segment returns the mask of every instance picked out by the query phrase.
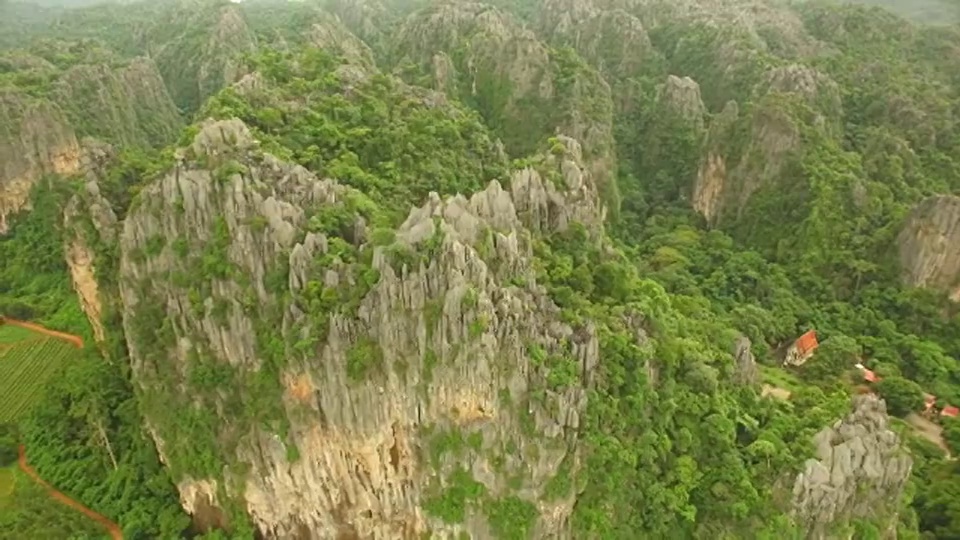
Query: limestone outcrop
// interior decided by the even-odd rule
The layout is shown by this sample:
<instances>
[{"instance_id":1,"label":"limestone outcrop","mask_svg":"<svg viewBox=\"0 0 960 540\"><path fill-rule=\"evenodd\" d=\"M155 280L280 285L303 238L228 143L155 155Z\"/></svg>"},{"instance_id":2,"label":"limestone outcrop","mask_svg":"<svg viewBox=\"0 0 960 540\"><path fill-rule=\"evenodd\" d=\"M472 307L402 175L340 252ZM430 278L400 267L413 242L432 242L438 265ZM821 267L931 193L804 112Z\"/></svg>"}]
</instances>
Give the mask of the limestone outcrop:
<instances>
[{"instance_id":1,"label":"limestone outcrop","mask_svg":"<svg viewBox=\"0 0 960 540\"><path fill-rule=\"evenodd\" d=\"M96 269L97 248L110 250L115 247L119 228L119 220L110 203L100 191L100 184L117 153L111 145L87 137L81 143L80 173L84 176L83 190L71 197L63 211L64 239L64 253L71 280L81 308L89 321L96 341L101 344L106 338L105 305L113 300L112 291L105 294L101 289L101 280L113 272L115 268Z\"/></svg>"},{"instance_id":2,"label":"limestone outcrop","mask_svg":"<svg viewBox=\"0 0 960 540\"><path fill-rule=\"evenodd\" d=\"M572 46L581 56L592 64L612 82L618 78L626 78L638 75L649 61L656 58L657 54L643 25L638 18L622 9L606 9L588 0L549 0L542 3L539 11L538 32L554 44Z\"/></svg>"},{"instance_id":3,"label":"limestone outcrop","mask_svg":"<svg viewBox=\"0 0 960 540\"><path fill-rule=\"evenodd\" d=\"M120 276L124 322L135 378L142 390L146 417L165 463L169 464L189 508L239 502L261 533L278 538L407 538L418 534L492 536L489 512L505 503L529 511L531 538L564 537L575 498L573 491L547 500L541 496L550 479L559 474L576 476L582 457L576 433L586 406L587 391L598 356L598 339L590 327L573 330L540 286L531 267L531 235L562 229L577 221L592 229L603 223L595 185L575 140L559 137L563 149L514 174L508 190L496 181L472 196L431 197L394 231L371 229L359 214L334 229L316 229L318 216L349 210L358 193L263 153L241 121L206 122L190 147L181 150L179 166L145 188L122 226ZM463 523L454 525L438 518L438 501L464 492L476 494L466 500ZM196 422L184 422L185 414L213 428L209 449L197 439ZM234 383L214 389L203 385L207 377L227 377ZM216 466L203 467L195 454L208 451ZM558 384L557 369L572 377Z\"/></svg>"},{"instance_id":4,"label":"limestone outcrop","mask_svg":"<svg viewBox=\"0 0 960 540\"><path fill-rule=\"evenodd\" d=\"M899 254L903 282L909 286L934 288L946 292L955 301L960 300L960 251L956 250L960 242L960 197L949 195L941 195L927 198L917 205L909 216L898 238Z\"/></svg>"},{"instance_id":5,"label":"limestone outcrop","mask_svg":"<svg viewBox=\"0 0 960 540\"><path fill-rule=\"evenodd\" d=\"M802 473L796 477L793 490L793 502L795 515L811 532L815 538L820 538L828 527L839 520L893 515L891 509L896 507L898 499L910 476L912 460L903 448L898 435L889 428L885 403L873 394L855 396L851 414L815 435L816 459L808 460Z\"/></svg>"},{"instance_id":6,"label":"limestone outcrop","mask_svg":"<svg viewBox=\"0 0 960 540\"><path fill-rule=\"evenodd\" d=\"M200 106L204 100L224 87L235 82L245 75L240 57L256 49L256 37L247 24L239 7L231 4L221 5L211 10L208 5L199 4L174 11L168 21L156 28L157 35L149 35L149 54L156 62L174 101L181 109L191 110ZM170 35L171 28L176 29L178 34ZM184 4L190 0L180 0Z\"/></svg>"}]
</instances>

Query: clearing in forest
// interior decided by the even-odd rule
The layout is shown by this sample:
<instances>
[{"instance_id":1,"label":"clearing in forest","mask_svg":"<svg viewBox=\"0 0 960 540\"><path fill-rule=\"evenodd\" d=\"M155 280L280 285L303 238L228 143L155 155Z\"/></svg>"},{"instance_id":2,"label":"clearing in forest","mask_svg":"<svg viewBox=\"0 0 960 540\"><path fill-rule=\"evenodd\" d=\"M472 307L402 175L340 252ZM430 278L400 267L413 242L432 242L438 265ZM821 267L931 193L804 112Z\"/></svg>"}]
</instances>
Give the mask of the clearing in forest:
<instances>
[{"instance_id":1,"label":"clearing in forest","mask_svg":"<svg viewBox=\"0 0 960 540\"><path fill-rule=\"evenodd\" d=\"M942 427L939 425L915 413L909 413L905 419L908 424L913 428L915 432L929 441L941 448L948 457L950 456L949 449L942 436Z\"/></svg>"},{"instance_id":2,"label":"clearing in forest","mask_svg":"<svg viewBox=\"0 0 960 540\"><path fill-rule=\"evenodd\" d=\"M0 325L0 423L12 422L27 411L41 398L48 382L61 368L65 362L71 361L78 352L77 348L66 341L9 325Z\"/></svg>"},{"instance_id":3,"label":"clearing in forest","mask_svg":"<svg viewBox=\"0 0 960 540\"><path fill-rule=\"evenodd\" d=\"M771 396L781 400L789 400L792 393L804 385L796 377L796 376L779 367L767 366L760 366L763 384L762 387L762 397Z\"/></svg>"}]
</instances>

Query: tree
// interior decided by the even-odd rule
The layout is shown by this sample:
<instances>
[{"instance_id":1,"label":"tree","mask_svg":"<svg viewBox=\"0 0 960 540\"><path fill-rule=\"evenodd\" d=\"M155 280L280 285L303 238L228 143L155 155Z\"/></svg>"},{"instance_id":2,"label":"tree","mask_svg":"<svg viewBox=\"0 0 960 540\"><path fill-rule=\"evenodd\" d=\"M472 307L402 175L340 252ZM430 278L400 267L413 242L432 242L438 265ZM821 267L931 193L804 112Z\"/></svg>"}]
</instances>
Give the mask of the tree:
<instances>
[{"instance_id":1,"label":"tree","mask_svg":"<svg viewBox=\"0 0 960 540\"><path fill-rule=\"evenodd\" d=\"M0 424L0 467L5 467L17 461L17 451L18 437L14 426L5 424Z\"/></svg>"},{"instance_id":2,"label":"tree","mask_svg":"<svg viewBox=\"0 0 960 540\"><path fill-rule=\"evenodd\" d=\"M909 413L920 410L924 403L923 390L916 382L897 376L893 376L881 380L876 387L879 394L886 401L888 413L898 416L904 416Z\"/></svg>"},{"instance_id":3,"label":"tree","mask_svg":"<svg viewBox=\"0 0 960 540\"><path fill-rule=\"evenodd\" d=\"M960 420L954 419L946 419L945 422L943 432L943 437L952 454L956 455L960 454Z\"/></svg>"},{"instance_id":4,"label":"tree","mask_svg":"<svg viewBox=\"0 0 960 540\"><path fill-rule=\"evenodd\" d=\"M804 378L810 381L823 382L836 379L846 370L852 368L860 355L861 349L857 341L847 335L837 334L824 341L819 347L812 358L804 365L801 372Z\"/></svg>"}]
</instances>

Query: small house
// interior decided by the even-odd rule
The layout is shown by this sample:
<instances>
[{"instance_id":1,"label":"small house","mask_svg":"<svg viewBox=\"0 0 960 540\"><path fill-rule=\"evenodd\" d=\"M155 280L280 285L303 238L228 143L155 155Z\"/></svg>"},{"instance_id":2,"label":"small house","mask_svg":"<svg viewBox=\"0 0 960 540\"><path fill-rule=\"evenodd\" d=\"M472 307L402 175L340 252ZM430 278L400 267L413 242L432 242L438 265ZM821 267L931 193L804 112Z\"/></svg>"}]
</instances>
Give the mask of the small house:
<instances>
[{"instance_id":1,"label":"small house","mask_svg":"<svg viewBox=\"0 0 960 540\"><path fill-rule=\"evenodd\" d=\"M814 352L819 345L815 330L810 330L799 337L788 349L784 358L783 365L800 366L802 365L813 356Z\"/></svg>"},{"instance_id":2,"label":"small house","mask_svg":"<svg viewBox=\"0 0 960 540\"><path fill-rule=\"evenodd\" d=\"M960 408L953 406L948 405L944 406L940 413L942 417L946 417L955 418L960 416Z\"/></svg>"},{"instance_id":3,"label":"small house","mask_svg":"<svg viewBox=\"0 0 960 540\"><path fill-rule=\"evenodd\" d=\"M864 380L870 383L878 383L881 379L875 372L871 370L866 368L862 363L858 363L854 366L861 371Z\"/></svg>"}]
</instances>

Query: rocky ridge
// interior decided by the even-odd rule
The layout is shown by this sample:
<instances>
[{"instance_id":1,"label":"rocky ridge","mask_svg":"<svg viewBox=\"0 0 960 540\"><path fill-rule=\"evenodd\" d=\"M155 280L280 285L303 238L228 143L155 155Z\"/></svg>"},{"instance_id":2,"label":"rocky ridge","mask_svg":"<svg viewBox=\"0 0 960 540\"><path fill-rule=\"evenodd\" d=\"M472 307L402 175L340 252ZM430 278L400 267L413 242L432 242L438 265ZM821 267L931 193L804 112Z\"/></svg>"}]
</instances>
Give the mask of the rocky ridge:
<instances>
[{"instance_id":1,"label":"rocky ridge","mask_svg":"<svg viewBox=\"0 0 960 540\"><path fill-rule=\"evenodd\" d=\"M838 85L828 77L811 68L797 64L771 69L753 91L753 101L745 111L732 100L711 121L693 189L692 205L713 225L720 225L726 215L725 224L739 219L753 196L759 191L774 188L781 180L791 160L803 152L803 133L812 130L829 137L836 132L833 122L840 117L840 99ZM806 115L795 112L799 107L805 107Z\"/></svg>"},{"instance_id":2,"label":"rocky ridge","mask_svg":"<svg viewBox=\"0 0 960 540\"><path fill-rule=\"evenodd\" d=\"M9 216L28 206L30 190L44 174L70 176L82 171L83 150L77 139L90 136L126 147L155 147L171 142L182 126L182 121L153 62L145 57L120 64L115 57L107 63L77 64L62 71L41 58L14 51L3 57L19 76L47 81L38 89L23 91L13 88L0 88L0 157L3 161L0 177L0 231L6 231ZM95 48L86 47L94 52L86 55L102 59L105 53Z\"/></svg>"},{"instance_id":3,"label":"rocky ridge","mask_svg":"<svg viewBox=\"0 0 960 540\"><path fill-rule=\"evenodd\" d=\"M889 429L885 403L873 394L855 396L852 411L848 416L817 434L814 440L818 457L807 461L804 471L796 478L793 491L794 514L816 534L822 536L828 526L844 518L863 518L890 515L884 506L897 500L910 477L912 460L902 448L898 435Z\"/></svg>"},{"instance_id":4,"label":"rocky ridge","mask_svg":"<svg viewBox=\"0 0 960 540\"><path fill-rule=\"evenodd\" d=\"M393 63L401 67L414 65L431 78L435 87L474 107L500 137L513 157L522 157L535 151L538 143L554 133L563 133L583 142L584 159L601 186L608 186L613 172L612 103L609 86L599 73L575 57L559 56L533 33L496 8L478 3L442 3L418 11L407 17L395 35L391 49L396 51ZM515 118L524 118L525 122L516 122Z\"/></svg>"},{"instance_id":5,"label":"rocky ridge","mask_svg":"<svg viewBox=\"0 0 960 540\"><path fill-rule=\"evenodd\" d=\"M140 56L122 68L116 68L102 64L90 65L84 64L73 67L62 74L54 86L52 99L58 103L66 112L71 124L81 135L94 137L127 147L155 147L168 143L175 138L183 124L177 109L166 90L165 84L152 60Z\"/></svg>"}]
</instances>

